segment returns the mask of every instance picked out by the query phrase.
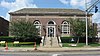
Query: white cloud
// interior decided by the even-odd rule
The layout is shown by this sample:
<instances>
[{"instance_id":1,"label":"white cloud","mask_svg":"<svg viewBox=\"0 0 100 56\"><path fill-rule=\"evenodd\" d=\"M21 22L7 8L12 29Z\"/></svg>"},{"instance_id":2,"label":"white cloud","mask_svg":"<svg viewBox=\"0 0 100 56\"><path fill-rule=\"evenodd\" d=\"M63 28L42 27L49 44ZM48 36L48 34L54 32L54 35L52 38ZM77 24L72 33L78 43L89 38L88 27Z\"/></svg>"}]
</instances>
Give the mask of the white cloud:
<instances>
[{"instance_id":1,"label":"white cloud","mask_svg":"<svg viewBox=\"0 0 100 56\"><path fill-rule=\"evenodd\" d=\"M93 17L92 15L93 19L93 24L95 22L96 23L100 23L100 16L99 18L100 14L99 12L95 13L94 13Z\"/></svg>"},{"instance_id":2,"label":"white cloud","mask_svg":"<svg viewBox=\"0 0 100 56\"><path fill-rule=\"evenodd\" d=\"M66 5L66 4L70 4L70 6L72 6L74 8L81 8L85 9L85 0L59 0L60 2ZM91 2L91 0L87 0L87 3Z\"/></svg>"},{"instance_id":3,"label":"white cloud","mask_svg":"<svg viewBox=\"0 0 100 56\"><path fill-rule=\"evenodd\" d=\"M36 4L33 4L32 1L34 0L15 0L15 2L7 2L4 0L2 2L1 0L0 6L1 6L8 9L9 11L8 12L12 12L22 8L37 8ZM9 20L9 16L7 12L6 16L6 19Z\"/></svg>"},{"instance_id":4,"label":"white cloud","mask_svg":"<svg viewBox=\"0 0 100 56\"><path fill-rule=\"evenodd\" d=\"M71 0L70 3L71 6L75 8L82 7L84 8L84 1L82 0Z\"/></svg>"},{"instance_id":5,"label":"white cloud","mask_svg":"<svg viewBox=\"0 0 100 56\"><path fill-rule=\"evenodd\" d=\"M88 1L82 0L70 0L70 5L75 8L81 8L85 9L85 4L89 5L87 4L89 3L90 5L91 0L86 0Z\"/></svg>"},{"instance_id":6,"label":"white cloud","mask_svg":"<svg viewBox=\"0 0 100 56\"><path fill-rule=\"evenodd\" d=\"M69 1L67 0L58 0L62 3L65 4L65 5L69 3Z\"/></svg>"}]
</instances>

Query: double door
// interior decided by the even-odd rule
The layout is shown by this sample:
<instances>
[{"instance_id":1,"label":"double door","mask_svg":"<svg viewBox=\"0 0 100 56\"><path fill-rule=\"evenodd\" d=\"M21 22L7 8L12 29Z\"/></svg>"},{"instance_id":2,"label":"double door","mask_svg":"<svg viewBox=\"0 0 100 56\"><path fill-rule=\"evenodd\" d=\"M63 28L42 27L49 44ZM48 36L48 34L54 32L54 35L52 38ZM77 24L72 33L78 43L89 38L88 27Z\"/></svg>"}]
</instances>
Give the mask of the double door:
<instances>
[{"instance_id":1,"label":"double door","mask_svg":"<svg viewBox=\"0 0 100 56\"><path fill-rule=\"evenodd\" d=\"M56 35L55 26L48 26L47 29L47 36L50 37L55 37Z\"/></svg>"}]
</instances>

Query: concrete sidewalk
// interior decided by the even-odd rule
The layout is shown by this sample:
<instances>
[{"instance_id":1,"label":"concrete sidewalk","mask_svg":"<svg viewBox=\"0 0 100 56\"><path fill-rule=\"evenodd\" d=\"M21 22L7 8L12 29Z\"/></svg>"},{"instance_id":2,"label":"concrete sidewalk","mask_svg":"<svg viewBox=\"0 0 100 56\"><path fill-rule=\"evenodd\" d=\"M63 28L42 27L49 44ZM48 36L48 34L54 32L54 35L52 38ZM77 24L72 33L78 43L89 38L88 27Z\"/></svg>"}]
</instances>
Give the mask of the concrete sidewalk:
<instances>
[{"instance_id":1,"label":"concrete sidewalk","mask_svg":"<svg viewBox=\"0 0 100 56\"><path fill-rule=\"evenodd\" d=\"M37 50L33 50L36 48L28 48L16 47L8 47L8 50L5 49L5 47L0 47L0 51L17 51L26 52L24 51L28 52L26 51L31 52L33 51L38 52L50 52L48 51L53 52L61 52L74 51L100 51L100 47L68 47L56 48L48 48L38 47Z\"/></svg>"}]
</instances>

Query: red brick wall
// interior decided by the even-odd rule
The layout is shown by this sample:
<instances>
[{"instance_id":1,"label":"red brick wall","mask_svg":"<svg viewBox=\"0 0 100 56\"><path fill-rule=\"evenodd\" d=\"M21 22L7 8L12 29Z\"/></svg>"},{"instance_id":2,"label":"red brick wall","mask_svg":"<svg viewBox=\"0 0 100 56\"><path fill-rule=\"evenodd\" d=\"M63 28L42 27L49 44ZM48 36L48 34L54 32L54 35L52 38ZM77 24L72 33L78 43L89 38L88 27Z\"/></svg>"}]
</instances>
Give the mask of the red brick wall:
<instances>
[{"instance_id":1,"label":"red brick wall","mask_svg":"<svg viewBox=\"0 0 100 56\"><path fill-rule=\"evenodd\" d=\"M52 20L53 21L56 23L56 29L57 33L56 31L57 35L59 35L60 37L61 33L58 29L58 26L61 27L61 23L65 20L67 20L71 18L75 19L74 18L76 17L77 19L78 17L81 18L86 18L83 16L77 16L73 15L69 16L65 16L53 15L48 15L40 16L36 15L38 16L34 15L36 16L32 15L34 16L30 15L32 16L26 15L21 15L23 16L17 15L13 15L15 16L11 15L11 23L12 21L21 20L19 19L27 20L31 22L34 22L35 20L39 20L42 25L42 33L43 37L45 34L45 30L44 32L43 26L45 26L46 27L48 22ZM85 20L86 19L84 19L84 20Z\"/></svg>"}]
</instances>

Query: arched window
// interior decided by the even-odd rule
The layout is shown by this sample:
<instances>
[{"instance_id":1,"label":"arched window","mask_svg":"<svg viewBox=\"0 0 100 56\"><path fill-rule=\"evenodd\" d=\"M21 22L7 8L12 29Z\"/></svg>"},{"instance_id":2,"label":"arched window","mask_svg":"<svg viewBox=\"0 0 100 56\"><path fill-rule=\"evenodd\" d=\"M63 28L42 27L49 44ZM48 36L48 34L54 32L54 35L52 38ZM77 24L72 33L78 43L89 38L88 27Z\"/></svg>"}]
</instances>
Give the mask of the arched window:
<instances>
[{"instance_id":1,"label":"arched window","mask_svg":"<svg viewBox=\"0 0 100 56\"><path fill-rule=\"evenodd\" d=\"M38 30L40 35L41 35L41 23L39 21L35 21L34 24Z\"/></svg>"},{"instance_id":2,"label":"arched window","mask_svg":"<svg viewBox=\"0 0 100 56\"><path fill-rule=\"evenodd\" d=\"M39 21L35 21L34 24L35 25L39 25L41 23Z\"/></svg>"},{"instance_id":3,"label":"arched window","mask_svg":"<svg viewBox=\"0 0 100 56\"><path fill-rule=\"evenodd\" d=\"M48 24L54 24L54 22L53 21L49 21Z\"/></svg>"},{"instance_id":4,"label":"arched window","mask_svg":"<svg viewBox=\"0 0 100 56\"><path fill-rule=\"evenodd\" d=\"M51 20L53 21L50 21L49 20L48 25L56 25L55 21Z\"/></svg>"},{"instance_id":5,"label":"arched window","mask_svg":"<svg viewBox=\"0 0 100 56\"><path fill-rule=\"evenodd\" d=\"M66 21L63 21L62 26L62 33L66 34L70 34L70 23Z\"/></svg>"}]
</instances>

